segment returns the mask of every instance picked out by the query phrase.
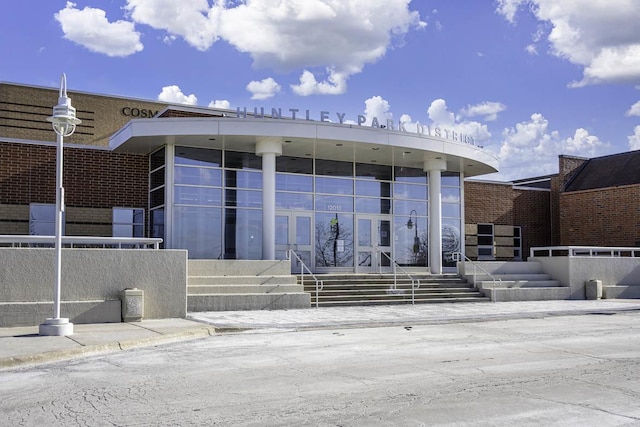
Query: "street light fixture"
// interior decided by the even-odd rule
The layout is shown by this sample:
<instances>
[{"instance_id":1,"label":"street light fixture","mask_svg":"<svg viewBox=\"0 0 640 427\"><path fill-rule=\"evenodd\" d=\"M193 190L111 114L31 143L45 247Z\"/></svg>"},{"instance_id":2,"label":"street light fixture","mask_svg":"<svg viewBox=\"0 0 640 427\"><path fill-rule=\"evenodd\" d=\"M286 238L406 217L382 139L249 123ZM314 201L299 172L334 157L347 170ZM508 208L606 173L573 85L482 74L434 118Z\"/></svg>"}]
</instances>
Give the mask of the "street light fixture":
<instances>
[{"instance_id":1,"label":"street light fixture","mask_svg":"<svg viewBox=\"0 0 640 427\"><path fill-rule=\"evenodd\" d=\"M60 318L61 269L62 229L62 217L64 210L64 190L62 185L63 169L63 138L72 135L81 120L76 118L76 109L71 106L71 100L67 97L66 86L66 76L63 72L61 79L58 104L53 109L53 115L46 120L51 122L54 130L57 135L56 164L56 206L55 229L55 259L56 263L55 270L54 307L54 317L46 319L45 323L39 326L39 335L54 336L65 336L73 334L73 323L70 323L68 318Z\"/></svg>"}]
</instances>

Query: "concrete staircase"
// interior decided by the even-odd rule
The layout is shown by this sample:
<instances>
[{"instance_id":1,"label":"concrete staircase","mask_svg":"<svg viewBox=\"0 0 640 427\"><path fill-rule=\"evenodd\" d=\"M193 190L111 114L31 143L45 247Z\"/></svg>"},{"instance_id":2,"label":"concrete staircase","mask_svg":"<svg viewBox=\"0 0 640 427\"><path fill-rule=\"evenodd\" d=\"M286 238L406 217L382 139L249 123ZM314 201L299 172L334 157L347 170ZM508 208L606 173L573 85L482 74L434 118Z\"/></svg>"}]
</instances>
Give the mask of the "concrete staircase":
<instances>
[{"instance_id":1,"label":"concrete staircase","mask_svg":"<svg viewBox=\"0 0 640 427\"><path fill-rule=\"evenodd\" d=\"M188 260L187 292L187 311L192 312L215 311L260 310L306 308L310 308L310 297L297 282L296 277L290 274L290 261L210 260Z\"/></svg>"},{"instance_id":2,"label":"concrete staircase","mask_svg":"<svg viewBox=\"0 0 640 427\"><path fill-rule=\"evenodd\" d=\"M474 283L479 290L494 301L526 301L559 300L569 299L571 293L570 288L561 286L560 282L552 279L549 275L543 272L541 263L534 261L521 262L511 261L507 262L495 261L486 261L472 262L468 261L460 264L460 272L469 282ZM477 265L475 279L473 263ZM491 274L496 279L494 283Z\"/></svg>"},{"instance_id":3,"label":"concrete staircase","mask_svg":"<svg viewBox=\"0 0 640 427\"><path fill-rule=\"evenodd\" d=\"M398 275L395 289L393 274L317 274L318 279L323 280L323 289L318 292L317 306L346 306L369 305L412 304L411 280L404 276ZM444 303L489 301L489 298L484 296L471 284L457 275L451 275L411 274L420 281L420 287L415 290L415 303ZM307 274L304 283L304 288L311 296L311 305L316 306L316 288L315 281Z\"/></svg>"}]
</instances>

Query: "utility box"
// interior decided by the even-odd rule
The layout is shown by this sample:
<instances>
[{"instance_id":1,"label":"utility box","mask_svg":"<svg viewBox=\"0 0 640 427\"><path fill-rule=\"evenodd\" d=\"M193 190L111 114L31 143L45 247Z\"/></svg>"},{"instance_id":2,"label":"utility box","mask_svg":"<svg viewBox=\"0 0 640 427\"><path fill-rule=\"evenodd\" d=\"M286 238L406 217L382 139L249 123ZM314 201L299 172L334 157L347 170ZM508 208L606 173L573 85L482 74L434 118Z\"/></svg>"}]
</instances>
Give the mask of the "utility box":
<instances>
[{"instance_id":1,"label":"utility box","mask_svg":"<svg viewBox=\"0 0 640 427\"><path fill-rule=\"evenodd\" d=\"M602 297L602 280L596 280L592 279L585 282L586 298L588 300L600 300Z\"/></svg>"},{"instance_id":2,"label":"utility box","mask_svg":"<svg viewBox=\"0 0 640 427\"><path fill-rule=\"evenodd\" d=\"M141 321L144 316L144 291L136 288L127 288L121 292L122 310L122 318L123 322L136 322Z\"/></svg>"}]
</instances>

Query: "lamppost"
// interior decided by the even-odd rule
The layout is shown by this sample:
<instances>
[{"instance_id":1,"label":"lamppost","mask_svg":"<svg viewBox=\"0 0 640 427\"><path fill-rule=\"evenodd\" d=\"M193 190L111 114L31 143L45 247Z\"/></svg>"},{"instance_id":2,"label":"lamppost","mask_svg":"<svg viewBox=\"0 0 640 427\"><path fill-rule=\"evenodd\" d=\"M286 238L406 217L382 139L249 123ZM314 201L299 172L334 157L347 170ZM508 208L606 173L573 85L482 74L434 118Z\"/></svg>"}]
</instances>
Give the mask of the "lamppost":
<instances>
[{"instance_id":1,"label":"lamppost","mask_svg":"<svg viewBox=\"0 0 640 427\"><path fill-rule=\"evenodd\" d=\"M409 219L407 223L407 227L410 231L414 226L414 222L412 222L411 215L413 214L415 221L415 230L413 246L414 260L414 264L417 264L417 260L420 247L420 241L418 235L417 210L412 209L409 215Z\"/></svg>"},{"instance_id":2,"label":"lamppost","mask_svg":"<svg viewBox=\"0 0 640 427\"><path fill-rule=\"evenodd\" d=\"M54 317L46 319L45 323L39 325L39 335L56 336L65 336L73 334L73 323L70 323L68 318L60 318L61 270L62 228L62 217L64 210L64 190L62 185L63 169L63 138L73 134L77 125L82 121L76 118L76 109L71 106L71 101L66 92L66 75L62 73L58 104L53 109L53 115L47 118L52 124L54 130L57 135L56 162L56 205L55 228L55 274L54 303Z\"/></svg>"}]
</instances>

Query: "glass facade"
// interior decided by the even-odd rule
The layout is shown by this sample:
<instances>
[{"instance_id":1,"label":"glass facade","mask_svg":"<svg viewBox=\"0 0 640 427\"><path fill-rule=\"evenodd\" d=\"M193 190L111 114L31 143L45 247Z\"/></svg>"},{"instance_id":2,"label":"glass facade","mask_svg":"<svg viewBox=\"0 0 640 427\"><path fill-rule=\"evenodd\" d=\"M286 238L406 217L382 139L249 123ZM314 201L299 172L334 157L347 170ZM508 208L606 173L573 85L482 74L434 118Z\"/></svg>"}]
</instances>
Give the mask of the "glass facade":
<instances>
[{"instance_id":1,"label":"glass facade","mask_svg":"<svg viewBox=\"0 0 640 427\"><path fill-rule=\"evenodd\" d=\"M275 192L276 206L276 256L282 258L287 248L302 252L315 271L333 270L364 271L368 268L391 266L387 256L396 260L400 266L423 267L428 266L428 174L421 169L319 159L278 156L276 160ZM150 164L150 221L151 235L161 237L166 214L166 197L171 197L171 224L167 224L171 232L171 247L188 249L190 258L215 259L262 259L262 159L254 153L175 146L171 173L166 173L165 148L152 154ZM458 173L442 172L443 258L446 262L451 252L460 250L461 208L461 183ZM166 192L165 177L172 179L172 189Z\"/></svg>"}]
</instances>

